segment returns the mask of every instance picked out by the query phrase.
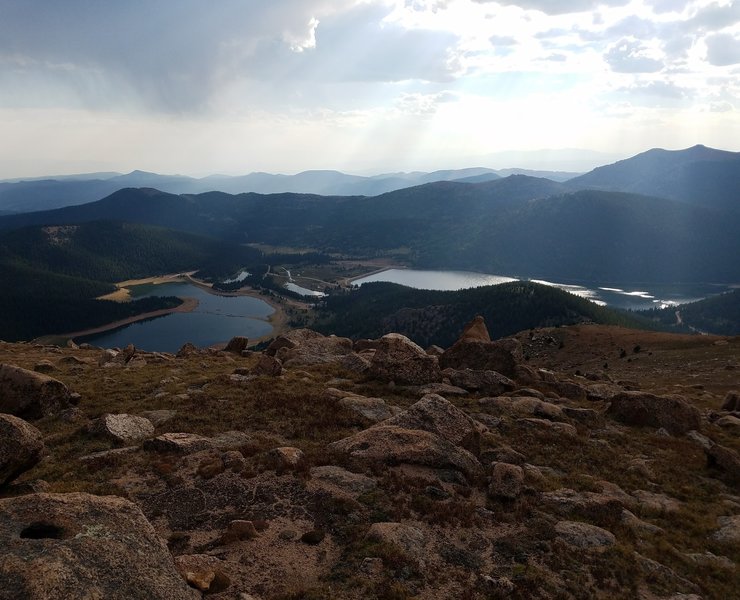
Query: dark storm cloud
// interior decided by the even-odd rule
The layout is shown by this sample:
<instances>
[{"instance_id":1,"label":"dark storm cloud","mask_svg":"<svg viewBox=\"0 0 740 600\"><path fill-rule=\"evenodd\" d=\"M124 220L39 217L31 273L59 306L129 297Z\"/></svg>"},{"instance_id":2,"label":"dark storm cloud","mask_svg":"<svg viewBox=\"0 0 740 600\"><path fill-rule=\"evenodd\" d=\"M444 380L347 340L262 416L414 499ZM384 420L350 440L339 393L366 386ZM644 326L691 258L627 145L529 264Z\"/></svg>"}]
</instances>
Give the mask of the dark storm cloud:
<instances>
[{"instance_id":1,"label":"dark storm cloud","mask_svg":"<svg viewBox=\"0 0 740 600\"><path fill-rule=\"evenodd\" d=\"M276 3L257 0L221 0L216 4L193 0L166 1L162 0L70 0L52 2L0 0L0 105L80 106L90 108L121 106L169 112L205 111L219 90L236 81L271 82L278 86L282 80L353 81L396 81L404 79L445 80L457 69L451 47L458 38L450 33L403 29L399 26L379 24L391 8L383 4L355 6L356 2L333 0L282 0Z\"/></svg>"}]
</instances>

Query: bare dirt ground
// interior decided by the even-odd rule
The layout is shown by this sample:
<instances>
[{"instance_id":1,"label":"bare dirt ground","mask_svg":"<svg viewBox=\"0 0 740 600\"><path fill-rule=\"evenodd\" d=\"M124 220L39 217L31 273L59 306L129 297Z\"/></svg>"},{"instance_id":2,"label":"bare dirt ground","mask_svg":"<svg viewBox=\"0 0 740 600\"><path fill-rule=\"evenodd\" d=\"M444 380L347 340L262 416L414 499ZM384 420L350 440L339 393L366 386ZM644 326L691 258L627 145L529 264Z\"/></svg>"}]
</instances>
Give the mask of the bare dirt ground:
<instances>
[{"instance_id":1,"label":"bare dirt ground","mask_svg":"<svg viewBox=\"0 0 740 600\"><path fill-rule=\"evenodd\" d=\"M595 373L606 374L615 381L635 381L644 389L657 393L679 393L708 408L709 398L714 404L729 391L740 387L740 337L672 334L613 327L583 325L563 328L543 329L521 333L517 336L523 343L531 365L561 372L570 375Z\"/></svg>"}]
</instances>

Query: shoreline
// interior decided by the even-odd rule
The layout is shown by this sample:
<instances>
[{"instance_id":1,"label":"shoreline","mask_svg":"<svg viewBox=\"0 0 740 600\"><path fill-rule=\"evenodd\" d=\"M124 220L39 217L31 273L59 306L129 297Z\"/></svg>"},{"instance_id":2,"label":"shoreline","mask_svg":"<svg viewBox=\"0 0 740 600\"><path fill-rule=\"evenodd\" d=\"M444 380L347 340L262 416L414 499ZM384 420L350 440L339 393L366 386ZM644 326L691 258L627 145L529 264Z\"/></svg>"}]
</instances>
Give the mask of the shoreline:
<instances>
[{"instance_id":1,"label":"shoreline","mask_svg":"<svg viewBox=\"0 0 740 600\"><path fill-rule=\"evenodd\" d=\"M141 321L174 313L185 313L194 311L200 303L196 298L183 297L183 302L180 306L169 309L162 309L141 314L93 328L88 329L76 332L59 335L52 337L61 337L69 339L102 333Z\"/></svg>"},{"instance_id":2,"label":"shoreline","mask_svg":"<svg viewBox=\"0 0 740 600\"><path fill-rule=\"evenodd\" d=\"M367 277L385 272L391 270L401 270L408 269L409 267L397 265L392 265L376 269L372 271L363 274L348 278L344 280L347 285L351 285L357 280Z\"/></svg>"},{"instance_id":3,"label":"shoreline","mask_svg":"<svg viewBox=\"0 0 740 600\"><path fill-rule=\"evenodd\" d=\"M183 282L193 285L206 292L217 296L232 297L246 296L261 300L266 303L273 309L273 313L265 318L259 318L271 324L272 332L250 340L250 343L258 343L282 335L288 328L289 318L286 308L291 307L303 310L308 310L310 303L284 297L263 294L254 288L243 288L230 292L215 290L208 284L193 277L194 271L126 280L115 284L117 288L114 292L101 296L97 299L124 302L131 302L130 286L151 284L156 285ZM177 307L144 313L88 329L67 333L42 336L33 340L42 344L46 341L63 340L65 343L76 338L103 333L142 321L175 313L185 313L194 311L199 305L197 298L181 297L183 303ZM343 285L351 285L356 280L393 269L404 269L408 267L398 265L387 265L354 277L343 279ZM222 342L213 346L223 345L227 342Z\"/></svg>"},{"instance_id":4,"label":"shoreline","mask_svg":"<svg viewBox=\"0 0 740 600\"><path fill-rule=\"evenodd\" d=\"M245 296L261 300L269 305L273 309L273 313L264 318L256 318L271 324L272 332L258 338L250 339L250 343L258 343L275 337L285 332L288 324L288 317L284 306L273 297L262 294L254 288L244 288L231 292L227 292L215 290L208 284L193 277L194 272L181 273L130 280L116 283L118 290L99 298L128 303L131 299L128 286L151 284L156 285L181 282L188 283L214 296L233 297ZM199 304L197 298L181 297L183 304L172 309L164 309L144 313L89 329L70 333L43 336L37 340L71 340L75 338L107 332L141 321L174 313L184 313L194 311ZM307 308L301 303L291 299L284 299L288 304L301 308ZM215 346L224 345L228 340L213 345Z\"/></svg>"}]
</instances>

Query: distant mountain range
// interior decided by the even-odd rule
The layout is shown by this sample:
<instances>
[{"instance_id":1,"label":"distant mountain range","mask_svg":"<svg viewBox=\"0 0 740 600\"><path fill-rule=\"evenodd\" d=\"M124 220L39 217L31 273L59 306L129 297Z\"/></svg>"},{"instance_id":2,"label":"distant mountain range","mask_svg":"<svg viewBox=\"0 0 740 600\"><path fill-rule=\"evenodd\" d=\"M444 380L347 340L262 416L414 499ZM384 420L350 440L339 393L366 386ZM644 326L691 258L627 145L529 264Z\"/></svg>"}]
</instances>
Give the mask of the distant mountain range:
<instances>
[{"instance_id":1,"label":"distant mountain range","mask_svg":"<svg viewBox=\"0 0 740 600\"><path fill-rule=\"evenodd\" d=\"M553 171L535 171L524 169L507 169L499 171L483 167L429 172L393 173L371 176L357 176L329 170L304 172L293 175L254 173L242 176L214 175L202 178L164 175L139 171L134 171L124 175L116 173L98 173L69 176L0 181L0 214L47 210L93 202L127 187L149 187L174 194L193 194L216 191L235 194L249 192L269 194L287 192L350 196L356 195L371 196L436 181L460 181L474 183L493 180L513 174L523 174L548 178L554 181L565 181L579 174Z\"/></svg>"}]
</instances>

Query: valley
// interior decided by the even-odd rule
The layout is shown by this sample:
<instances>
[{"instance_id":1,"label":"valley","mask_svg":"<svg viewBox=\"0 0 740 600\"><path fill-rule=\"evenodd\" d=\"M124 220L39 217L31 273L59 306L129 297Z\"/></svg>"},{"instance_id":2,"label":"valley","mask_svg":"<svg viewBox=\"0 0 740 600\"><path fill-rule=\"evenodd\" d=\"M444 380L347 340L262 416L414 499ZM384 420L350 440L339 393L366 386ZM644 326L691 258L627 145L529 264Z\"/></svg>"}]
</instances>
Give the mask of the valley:
<instances>
[{"instance_id":1,"label":"valley","mask_svg":"<svg viewBox=\"0 0 740 600\"><path fill-rule=\"evenodd\" d=\"M0 565L27 589L50 581L22 567L37 547L60 564L85 565L111 598L137 597L129 582L110 574L110 560L146 574L138 556L156 557L157 566L139 587L150 597L238 600L473 598L726 598L737 588L738 371L740 367L739 216L725 194L702 196L702 203L612 189L615 181L598 171L587 190L524 175L435 182L368 197L208 192L176 195L152 189L124 189L91 203L0 217L0 412L1 505L0 538L14 562ZM680 172L705 150L675 154ZM647 173L667 156L647 152ZM106 536L81 534L104 526ZM655 191L642 179L636 192Z\"/></svg>"}]
</instances>

